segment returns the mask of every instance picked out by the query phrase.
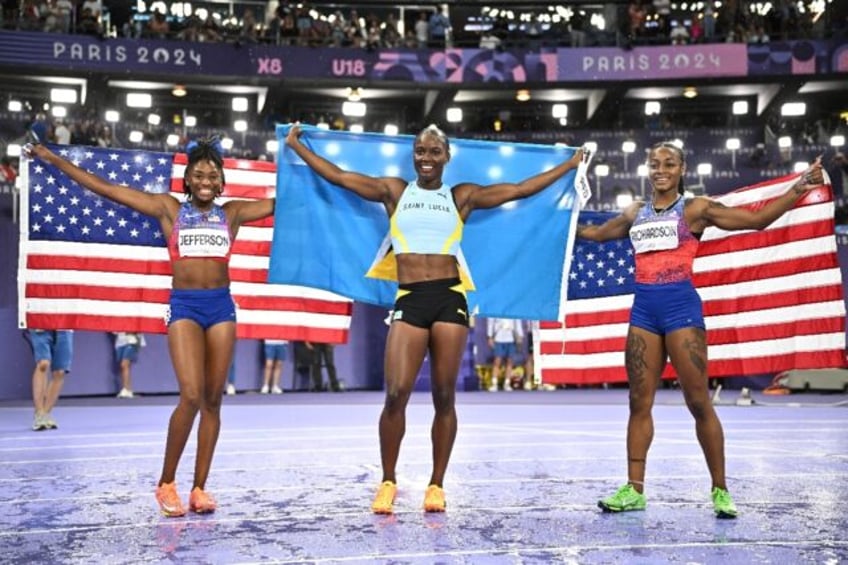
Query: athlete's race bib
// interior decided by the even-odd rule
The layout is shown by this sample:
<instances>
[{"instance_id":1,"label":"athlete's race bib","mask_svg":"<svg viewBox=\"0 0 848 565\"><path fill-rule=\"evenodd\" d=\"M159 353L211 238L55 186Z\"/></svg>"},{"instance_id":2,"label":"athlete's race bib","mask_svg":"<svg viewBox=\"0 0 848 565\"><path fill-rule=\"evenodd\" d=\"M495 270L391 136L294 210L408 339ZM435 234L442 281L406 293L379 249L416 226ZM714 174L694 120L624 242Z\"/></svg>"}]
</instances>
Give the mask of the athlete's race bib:
<instances>
[{"instance_id":1,"label":"athlete's race bib","mask_svg":"<svg viewBox=\"0 0 848 565\"><path fill-rule=\"evenodd\" d=\"M678 220L676 219L654 221L632 226L630 232L630 237L636 253L640 253L676 249L679 243L678 234Z\"/></svg>"},{"instance_id":2,"label":"athlete's race bib","mask_svg":"<svg viewBox=\"0 0 848 565\"><path fill-rule=\"evenodd\" d=\"M226 257L230 247L230 242L229 235L226 231L219 229L192 228L190 229L185 229L179 233L178 241L179 253L180 257Z\"/></svg>"}]
</instances>

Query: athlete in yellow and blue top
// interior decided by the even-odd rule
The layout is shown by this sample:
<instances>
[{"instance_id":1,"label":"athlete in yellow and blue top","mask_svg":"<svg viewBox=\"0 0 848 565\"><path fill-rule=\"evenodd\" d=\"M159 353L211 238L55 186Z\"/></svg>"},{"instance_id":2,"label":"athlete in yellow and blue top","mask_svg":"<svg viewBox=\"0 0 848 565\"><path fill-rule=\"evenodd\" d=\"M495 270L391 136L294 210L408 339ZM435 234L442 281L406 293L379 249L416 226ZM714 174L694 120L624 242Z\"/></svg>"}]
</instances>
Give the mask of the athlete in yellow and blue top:
<instances>
[{"instance_id":1,"label":"athlete in yellow and blue top","mask_svg":"<svg viewBox=\"0 0 848 565\"><path fill-rule=\"evenodd\" d=\"M433 467L424 502L424 509L429 512L442 512L445 508L443 481L456 434L455 387L468 332L467 304L461 280L458 256L464 222L474 209L493 207L540 192L580 163L582 152L577 150L572 158L547 171L517 183L500 183L487 186L463 182L451 188L442 183L444 169L450 159L449 140L437 126L429 126L415 137L412 160L418 178L411 182L395 177L372 177L344 170L308 149L299 139L302 130L296 125L289 131L286 142L308 166L327 181L349 190L370 201L382 202L390 219L392 244L397 263L398 292L386 345L385 364L386 397L379 425L383 478L372 505L373 513L392 514L396 490L396 465L405 427L405 410L417 375L428 351L430 355L432 391L435 413L431 434L433 445Z\"/></svg>"},{"instance_id":2,"label":"athlete in yellow and blue top","mask_svg":"<svg viewBox=\"0 0 848 565\"><path fill-rule=\"evenodd\" d=\"M635 251L636 284L625 353L625 364L629 383L630 411L627 434L628 482L613 495L599 501L599 506L607 513L645 509L644 481L647 453L653 438L652 408L657 387L668 358L675 369L687 405L696 422L696 434L711 474L714 511L718 518L735 518L738 512L726 486L723 430L709 397L707 346L701 300L692 282L693 264L700 237L706 227L713 226L726 230L764 229L789 209L813 187L822 183L820 159L785 193L757 209L729 207L707 197L684 198L683 181L686 168L683 150L670 143L660 143L652 147L648 157L648 171L653 190L650 202L635 202L620 215L599 226L578 226L577 237L597 241L605 241L629 235Z\"/></svg>"}]
</instances>

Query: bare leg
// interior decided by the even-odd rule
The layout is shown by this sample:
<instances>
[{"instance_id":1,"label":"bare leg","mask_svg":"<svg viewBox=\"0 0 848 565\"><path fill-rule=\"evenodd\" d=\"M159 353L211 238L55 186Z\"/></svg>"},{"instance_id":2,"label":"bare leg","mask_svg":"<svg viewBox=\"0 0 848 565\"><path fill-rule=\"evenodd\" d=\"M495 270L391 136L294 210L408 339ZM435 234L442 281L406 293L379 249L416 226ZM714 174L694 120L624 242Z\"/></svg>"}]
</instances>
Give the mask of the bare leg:
<instances>
[{"instance_id":1,"label":"bare leg","mask_svg":"<svg viewBox=\"0 0 848 565\"><path fill-rule=\"evenodd\" d=\"M61 369L53 371L51 380L47 385L46 393L44 401L44 412L49 413L55 405L60 395L65 379L65 371Z\"/></svg>"},{"instance_id":2,"label":"bare leg","mask_svg":"<svg viewBox=\"0 0 848 565\"><path fill-rule=\"evenodd\" d=\"M47 386L48 386L47 374L50 368L50 362L46 360L38 360L32 374L32 387L33 403L36 414L42 414L46 413Z\"/></svg>"},{"instance_id":3,"label":"bare leg","mask_svg":"<svg viewBox=\"0 0 848 565\"><path fill-rule=\"evenodd\" d=\"M203 329L191 320L183 319L169 325L168 340L170 353L179 387L180 396L179 401L170 418L163 466L159 484L170 483L174 481L179 462L193 425L194 420L200 407L203 384L205 342Z\"/></svg>"},{"instance_id":4,"label":"bare leg","mask_svg":"<svg viewBox=\"0 0 848 565\"><path fill-rule=\"evenodd\" d=\"M629 384L629 417L627 433L628 480L639 493L644 492L644 485L647 454L654 435L654 426L652 416L652 409L656 391L665 362L666 355L661 336L652 333L640 328L631 326L628 333L625 355L625 362Z\"/></svg>"},{"instance_id":5,"label":"bare leg","mask_svg":"<svg viewBox=\"0 0 848 565\"><path fill-rule=\"evenodd\" d=\"M697 437L705 457L712 481L712 486L726 489L724 442L723 430L710 398L708 386L707 361L707 349L705 332L698 328L685 328L667 335L666 344L670 353L671 361L677 371L688 409L695 419Z\"/></svg>"},{"instance_id":6,"label":"bare leg","mask_svg":"<svg viewBox=\"0 0 848 565\"><path fill-rule=\"evenodd\" d=\"M426 351L429 338L429 330L416 327L401 321L394 321L391 326L387 339L385 361L386 396L379 422L380 445L383 474L382 480L396 482L396 466L403 437L405 433L405 410Z\"/></svg>"},{"instance_id":7,"label":"bare leg","mask_svg":"<svg viewBox=\"0 0 848 565\"><path fill-rule=\"evenodd\" d=\"M430 338L432 395L435 412L431 432L433 451L433 469L429 484L442 486L457 432L457 417L455 407L455 392L459 369L467 341L468 328L462 325L443 322L438 322L433 325Z\"/></svg>"},{"instance_id":8,"label":"bare leg","mask_svg":"<svg viewBox=\"0 0 848 565\"><path fill-rule=\"evenodd\" d=\"M128 390L132 390L131 385L131 363L129 359L123 359L120 364L120 373L122 385L122 388Z\"/></svg>"},{"instance_id":9,"label":"bare leg","mask_svg":"<svg viewBox=\"0 0 848 565\"><path fill-rule=\"evenodd\" d=\"M272 359L266 360L264 365L263 380L263 387L269 387L272 377L273 366L276 361Z\"/></svg>"},{"instance_id":10,"label":"bare leg","mask_svg":"<svg viewBox=\"0 0 848 565\"><path fill-rule=\"evenodd\" d=\"M206 371L201 401L194 483L193 487L205 488L220 430L220 411L223 394L233 354L236 336L236 324L232 322L223 322L210 327L206 333L206 350L205 361Z\"/></svg>"},{"instance_id":11,"label":"bare leg","mask_svg":"<svg viewBox=\"0 0 848 565\"><path fill-rule=\"evenodd\" d=\"M280 386L283 363L281 360L278 359L273 362L274 364L272 372L272 387L278 387Z\"/></svg>"}]
</instances>

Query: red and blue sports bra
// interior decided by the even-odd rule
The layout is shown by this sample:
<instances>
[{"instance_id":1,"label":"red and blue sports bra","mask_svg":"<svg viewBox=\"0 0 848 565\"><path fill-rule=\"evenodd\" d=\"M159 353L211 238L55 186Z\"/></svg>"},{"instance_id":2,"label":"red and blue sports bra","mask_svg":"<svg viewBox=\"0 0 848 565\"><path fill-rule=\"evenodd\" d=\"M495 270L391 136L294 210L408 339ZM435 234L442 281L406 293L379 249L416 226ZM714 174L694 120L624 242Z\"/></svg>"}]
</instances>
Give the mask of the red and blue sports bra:
<instances>
[{"instance_id":1,"label":"red and blue sports bra","mask_svg":"<svg viewBox=\"0 0 848 565\"><path fill-rule=\"evenodd\" d=\"M189 202L185 202L181 205L168 242L168 248L171 261L190 258L205 258L225 262L229 261L233 240L224 210L220 205L214 205L207 211L199 210Z\"/></svg>"}]
</instances>

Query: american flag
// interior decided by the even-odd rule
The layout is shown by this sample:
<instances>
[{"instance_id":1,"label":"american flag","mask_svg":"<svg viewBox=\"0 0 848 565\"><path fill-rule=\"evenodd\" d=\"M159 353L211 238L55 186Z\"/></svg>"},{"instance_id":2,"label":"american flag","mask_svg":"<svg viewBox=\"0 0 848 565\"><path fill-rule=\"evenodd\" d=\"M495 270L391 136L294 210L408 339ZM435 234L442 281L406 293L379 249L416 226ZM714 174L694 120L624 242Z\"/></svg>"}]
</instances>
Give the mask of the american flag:
<instances>
[{"instance_id":1,"label":"american flag","mask_svg":"<svg viewBox=\"0 0 848 565\"><path fill-rule=\"evenodd\" d=\"M166 333L164 321L171 284L171 271L165 238L156 220L83 189L56 168L36 159L25 163L22 195L19 276L19 326L46 329L69 329ZM328 292L301 287L266 283L273 228L273 218L241 226L233 247L230 265L231 290L237 305L238 337L254 339L270 338L336 343L347 342L352 310L352 301ZM110 182L154 193L169 192L182 200L186 155L121 149L72 146L50 146L54 152ZM275 195L276 169L273 163L225 158L226 188L220 204L232 199L254 199Z\"/></svg>"},{"instance_id":2,"label":"american flag","mask_svg":"<svg viewBox=\"0 0 848 565\"><path fill-rule=\"evenodd\" d=\"M711 377L772 374L791 369L846 367L845 342L845 306L834 231L834 205L831 187L826 185L813 190L765 230L728 232L713 227L704 231L694 265L694 282L703 301L709 351L709 373ZM538 364L543 382L553 384L589 384L625 382L624 352L634 281L633 250L628 239L599 243L577 240L569 279L565 323L541 323ZM793 175L738 190L717 199L729 206L758 207L786 192L799 175ZM613 215L583 211L579 223L601 223ZM669 363L664 376L675 376Z\"/></svg>"}]
</instances>

